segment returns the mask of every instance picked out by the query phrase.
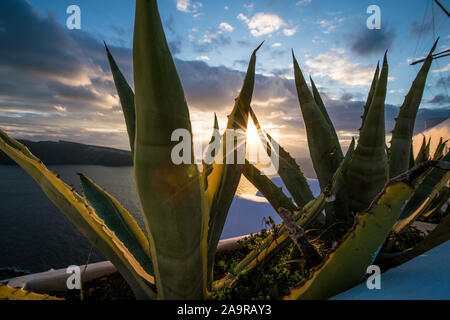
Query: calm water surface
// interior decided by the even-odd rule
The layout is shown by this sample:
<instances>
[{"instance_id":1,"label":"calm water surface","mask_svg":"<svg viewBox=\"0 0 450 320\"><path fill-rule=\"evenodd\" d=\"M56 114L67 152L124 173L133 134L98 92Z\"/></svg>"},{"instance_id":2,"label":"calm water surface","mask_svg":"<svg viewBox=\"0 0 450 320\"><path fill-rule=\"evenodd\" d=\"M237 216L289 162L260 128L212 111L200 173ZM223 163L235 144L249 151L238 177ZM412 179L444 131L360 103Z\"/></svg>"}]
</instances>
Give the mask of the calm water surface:
<instances>
[{"instance_id":1,"label":"calm water surface","mask_svg":"<svg viewBox=\"0 0 450 320\"><path fill-rule=\"evenodd\" d=\"M19 166L0 166L0 268L11 267L30 272L37 272L86 263L92 245L51 202L45 195L37 184ZM49 166L50 170L57 172L66 183L73 185L77 192L81 192L78 180L77 171L86 174L120 201L136 219L144 231L144 227L134 186L132 167L76 166ZM233 212L229 217L221 238L226 238L258 231L263 226L262 219L269 214L274 214L268 205L250 202L236 198L233 204ZM247 182L240 183L239 193L256 194L256 190ZM105 260L99 251L94 248L90 263Z\"/></svg>"}]
</instances>

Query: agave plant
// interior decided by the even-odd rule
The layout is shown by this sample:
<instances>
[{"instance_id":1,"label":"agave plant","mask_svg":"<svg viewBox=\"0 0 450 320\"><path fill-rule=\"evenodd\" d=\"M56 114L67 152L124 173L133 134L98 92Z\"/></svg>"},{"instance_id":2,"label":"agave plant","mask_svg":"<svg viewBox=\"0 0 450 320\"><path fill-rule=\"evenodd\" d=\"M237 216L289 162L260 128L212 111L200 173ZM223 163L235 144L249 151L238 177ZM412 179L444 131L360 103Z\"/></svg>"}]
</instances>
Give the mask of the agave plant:
<instances>
[{"instance_id":1,"label":"agave plant","mask_svg":"<svg viewBox=\"0 0 450 320\"><path fill-rule=\"evenodd\" d=\"M174 130L179 129L191 130L189 112L182 87L164 34L156 0L137 0L135 22L133 56L135 93L131 88L115 62L108 48L106 49L114 80L121 101L134 162L135 181L146 229L146 235L140 228L133 217L118 201L85 175L79 174L84 197L78 194L44 166L45 165L24 146L0 130L0 148L30 174L50 199L74 224L117 268L139 299L203 299L208 297L212 282L214 259L223 227L243 170L244 164L213 164L202 177L193 159L191 164L175 165L170 158L175 143L170 139ZM259 46L252 54L243 86L228 121L227 130L247 129L248 115L254 86L256 55ZM227 145L225 134L222 139L223 148Z\"/></svg>"},{"instance_id":2,"label":"agave plant","mask_svg":"<svg viewBox=\"0 0 450 320\"><path fill-rule=\"evenodd\" d=\"M268 200L277 212L290 210L298 226L305 227L305 216L301 213L313 204L317 207L313 219L320 217L319 213L325 208L326 218L324 222L326 227L338 221L350 221L353 225L335 247L320 264L311 270L310 276L293 289L286 299L325 299L352 287L362 279L368 266L376 260L385 266L397 265L449 239L450 235L448 217L419 245L401 255L382 261L380 252L389 246L382 247L387 239L393 239L404 231L413 221L426 214L432 215L448 201L449 154L443 155L445 143L441 140L431 161L429 144L425 140L417 158L413 159L412 142L415 119L422 97L434 50L437 45L436 41L406 96L395 123L390 148L386 144L384 107L388 77L387 51L381 69L377 66L364 110L358 143L353 140L344 158L339 140L319 92L311 78L311 93L294 54L293 60L298 97L307 135L310 154L322 192L318 198L313 199L311 191L300 168L286 150L262 128L251 108L250 113L268 154L278 151L279 175L292 196L292 201L254 166L247 162L243 173ZM287 229L276 241L269 236L264 244L262 253L251 252L243 262L234 269L238 272L249 271L289 243ZM219 287L236 284L236 276L229 275L217 283Z\"/></svg>"},{"instance_id":3,"label":"agave plant","mask_svg":"<svg viewBox=\"0 0 450 320\"><path fill-rule=\"evenodd\" d=\"M289 230L303 230L322 218L322 212L325 208L328 224L337 219L353 219L353 213L363 211L355 217L355 224L336 249L321 262L305 283L293 290L289 298L326 298L345 289L358 282L366 266L371 263L393 227L403 215L409 222L417 217L415 205L427 201L429 210L443 201L441 193L436 191L442 183L443 170L448 170L448 163L435 160L425 161L402 175L397 175L411 168L411 145L402 140L411 140L412 132L410 114L418 109L431 59L427 59L402 107L394 134L389 159L384 140L384 103L387 79L387 62L386 57L380 75L376 72L364 113L359 144L353 141L344 158L336 133L317 89L312 81L313 95L309 90L295 58L294 63L298 94L307 132L311 156L323 192L315 199L300 168L285 149L272 147L278 143L261 128L250 106L254 85L257 48L252 54L244 83L228 121L227 130L246 129L250 113L262 139L267 142L267 152L277 152L280 159L279 173L295 201L288 197L252 164L225 164L223 160L204 167L201 175L195 163L177 165L172 162L171 155L175 142L171 141L173 131L179 129L191 130L189 111L178 75L164 35L156 0L137 0L133 52L135 91L131 89L106 46L106 51L122 106L134 162L135 181L146 230L145 234L131 215L118 201L85 175L79 174L84 198L62 181L24 146L0 130L0 148L30 174L50 199L74 224L116 267L129 284L138 299L207 299L212 290L236 285L240 275L249 272L289 243ZM253 250L236 267L234 272L219 280L213 279L213 266L221 233L242 172L263 193L277 212L283 212L295 226L282 224L278 233L269 234L262 244L263 250ZM392 178L388 184L388 161L395 155L403 165L393 170ZM429 243L435 244L442 240L442 226ZM411 195L418 197L407 213L404 208ZM222 148L226 147L227 135L222 135ZM0 287L7 294L14 296L10 288ZM356 192L353 182L366 190ZM223 152L217 156L228 156ZM215 131L219 130L216 120Z\"/></svg>"}]
</instances>

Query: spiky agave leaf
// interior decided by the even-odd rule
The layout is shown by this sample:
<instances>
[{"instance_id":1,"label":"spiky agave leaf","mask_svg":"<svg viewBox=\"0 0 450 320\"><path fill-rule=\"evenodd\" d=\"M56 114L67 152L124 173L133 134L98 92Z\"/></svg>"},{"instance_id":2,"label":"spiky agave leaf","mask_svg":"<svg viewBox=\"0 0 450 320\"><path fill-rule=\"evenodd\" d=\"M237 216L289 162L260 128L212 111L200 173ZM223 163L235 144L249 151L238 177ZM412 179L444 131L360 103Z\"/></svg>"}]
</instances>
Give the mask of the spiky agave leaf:
<instances>
[{"instance_id":1,"label":"spiky agave leaf","mask_svg":"<svg viewBox=\"0 0 450 320\"><path fill-rule=\"evenodd\" d=\"M438 145L436 148L435 152L433 156L433 160L438 160L443 156L446 145L449 140L443 141L443 138L441 137Z\"/></svg>"},{"instance_id":2,"label":"spiky agave leaf","mask_svg":"<svg viewBox=\"0 0 450 320\"><path fill-rule=\"evenodd\" d=\"M345 177L350 161L352 158L355 148L355 139L353 138L351 143L344 158L335 174L335 176L328 195L326 199L328 203L328 210L332 210L332 215L337 217L342 220L353 219L353 215L349 215L348 198L347 200L348 189Z\"/></svg>"},{"instance_id":3,"label":"spiky agave leaf","mask_svg":"<svg viewBox=\"0 0 450 320\"><path fill-rule=\"evenodd\" d=\"M389 168L389 176L392 178L404 172L408 169L410 157L410 153L416 116L421 102L428 74L433 60L432 56L439 39L435 43L428 55L423 65L412 84L411 88L406 96L399 113L392 133L392 137L389 160L388 162Z\"/></svg>"},{"instance_id":4,"label":"spiky agave leaf","mask_svg":"<svg viewBox=\"0 0 450 320\"><path fill-rule=\"evenodd\" d=\"M335 174L335 177L332 184L331 191L331 195L334 195L339 194L342 189L344 189L346 184L345 179L346 171L348 168L348 166L355 150L355 140L356 139L352 138L351 144L350 144L344 159Z\"/></svg>"},{"instance_id":5,"label":"spiky agave leaf","mask_svg":"<svg viewBox=\"0 0 450 320\"><path fill-rule=\"evenodd\" d=\"M379 261L377 261L377 265L379 265L382 270L386 270L397 266L407 262L416 257L421 255L437 246L450 240L450 213L444 217L434 230L424 239L412 248L407 250L401 254L393 256L389 258Z\"/></svg>"},{"instance_id":6,"label":"spiky agave leaf","mask_svg":"<svg viewBox=\"0 0 450 320\"><path fill-rule=\"evenodd\" d=\"M379 61L378 61L375 73L374 74L373 78L369 92L366 102L364 106L362 118L362 122L360 130L364 125L365 119L366 119L369 108L372 102L376 87L379 77Z\"/></svg>"},{"instance_id":7,"label":"spiky agave leaf","mask_svg":"<svg viewBox=\"0 0 450 320\"><path fill-rule=\"evenodd\" d=\"M213 133L205 154L211 156L211 158L215 158L216 154L216 150L214 150L214 144L216 139L220 139L220 134L218 121L216 113L214 113L214 126ZM205 191L208 187L208 182L207 177L211 174L213 166L212 164L206 163L204 160L203 162L202 181Z\"/></svg>"},{"instance_id":8,"label":"spiky agave leaf","mask_svg":"<svg viewBox=\"0 0 450 320\"><path fill-rule=\"evenodd\" d=\"M108 59L112 73L116 89L118 93L122 108L124 116L128 134L130 147L133 155L134 153L135 131L136 130L135 123L136 125L135 110L135 100L134 93L116 63L108 47L105 42L105 47L107 54Z\"/></svg>"},{"instance_id":9,"label":"spiky agave leaf","mask_svg":"<svg viewBox=\"0 0 450 320\"><path fill-rule=\"evenodd\" d=\"M27 291L21 288L15 288L11 287L4 283L0 283L0 300L30 300L28 301L35 300L64 300L63 298L59 298L45 294L40 294Z\"/></svg>"},{"instance_id":10,"label":"spiky agave leaf","mask_svg":"<svg viewBox=\"0 0 450 320\"><path fill-rule=\"evenodd\" d=\"M238 163L238 147L245 147L245 137L234 139L234 147L232 151L227 149L227 134L222 135L222 153L219 153L218 157L223 157L222 161L216 161L213 165L212 171L208 178L208 188L205 193L206 203L206 211L209 212L208 235L208 255L207 260L209 281L208 286L212 285L212 272L216 250L226 219L227 215L236 191L243 171L244 163ZM251 57L243 86L235 102L234 108L228 119L227 131L238 133L240 129L244 133L247 129L249 109L253 93L255 77L256 58L256 54L263 43L261 43L254 51ZM227 159L230 155L234 160L234 164L229 164ZM237 146L240 142L244 146Z\"/></svg>"},{"instance_id":11,"label":"spiky agave leaf","mask_svg":"<svg viewBox=\"0 0 450 320\"><path fill-rule=\"evenodd\" d=\"M436 213L442 212L448 208L448 204L450 197L450 187L446 186L444 186L430 203L430 204L426 209L426 210L422 215L423 221L427 221L435 216Z\"/></svg>"},{"instance_id":12,"label":"spiky agave leaf","mask_svg":"<svg viewBox=\"0 0 450 320\"><path fill-rule=\"evenodd\" d=\"M299 101L307 135L309 149L314 168L318 178L320 186L322 190L330 183L334 174L342 161L342 156L338 153L339 143L332 131L323 113L315 101L307 85L294 54L293 55L295 79L298 96Z\"/></svg>"},{"instance_id":13,"label":"spiky agave leaf","mask_svg":"<svg viewBox=\"0 0 450 320\"><path fill-rule=\"evenodd\" d=\"M427 171L431 163L426 163L390 181L376 198L369 208L355 217L355 224L347 233L336 248L326 256L321 265L314 269L308 278L303 281L296 287L291 292L285 299L294 300L327 299L358 284L364 275L368 266L374 261L382 245L386 239L393 225L401 214L401 209L413 192L415 183L419 180L422 174ZM439 165L437 162L432 165Z\"/></svg>"},{"instance_id":14,"label":"spiky agave leaf","mask_svg":"<svg viewBox=\"0 0 450 320\"><path fill-rule=\"evenodd\" d=\"M415 164L417 165L430 159L430 154L431 136L427 142L426 138L424 134L423 139L423 141L421 147L417 156L416 155Z\"/></svg>"},{"instance_id":15,"label":"spiky agave leaf","mask_svg":"<svg viewBox=\"0 0 450 320\"><path fill-rule=\"evenodd\" d=\"M412 169L414 167L415 163L414 155L413 144L411 144L410 152L409 163L409 168L407 169Z\"/></svg>"},{"instance_id":16,"label":"spiky agave leaf","mask_svg":"<svg viewBox=\"0 0 450 320\"><path fill-rule=\"evenodd\" d=\"M388 76L388 64L386 54L385 55L382 70L363 126L360 132L358 144L351 160L347 174L349 203L350 209L355 213L366 209L378 193L380 192L387 180L388 175L387 168L387 159L385 137L385 113L384 109Z\"/></svg>"},{"instance_id":17,"label":"spiky agave leaf","mask_svg":"<svg viewBox=\"0 0 450 320\"><path fill-rule=\"evenodd\" d=\"M335 138L337 142L337 146L339 154L343 157L343 154L341 146L339 142L339 139L337 135L336 130L330 118L323 101L317 88L311 76L310 78L311 86L313 95L317 105L320 109L330 127Z\"/></svg>"},{"instance_id":18,"label":"spiky agave leaf","mask_svg":"<svg viewBox=\"0 0 450 320\"><path fill-rule=\"evenodd\" d=\"M45 167L40 160L33 156L27 148L0 130L0 149L25 170L40 186L43 191L47 196L55 205L78 229L82 233L101 251L104 256L114 264L130 285L138 299L152 299L157 297L152 287L154 280L153 276L145 271L144 267L139 263L131 252L126 246L98 215L85 199L79 195L71 188Z\"/></svg>"},{"instance_id":19,"label":"spiky agave leaf","mask_svg":"<svg viewBox=\"0 0 450 320\"><path fill-rule=\"evenodd\" d=\"M265 175L253 165L246 161L244 168L243 174L264 196L269 202L277 213L280 208L284 208L296 212L297 208L294 204L284 193L281 188L276 185Z\"/></svg>"},{"instance_id":20,"label":"spiky agave leaf","mask_svg":"<svg viewBox=\"0 0 450 320\"><path fill-rule=\"evenodd\" d=\"M190 135L186 144L192 147L192 134L189 113L184 94L164 33L156 0L136 0L136 7L133 55L134 67L136 120L136 132L134 162L134 169L137 190L148 233L159 299L203 299L206 294L206 268L205 261L206 247L204 225L201 179L191 151L190 163L174 164L171 154L176 143L170 140L175 130L183 130Z\"/></svg>"},{"instance_id":21,"label":"spiky agave leaf","mask_svg":"<svg viewBox=\"0 0 450 320\"><path fill-rule=\"evenodd\" d=\"M303 206L314 198L311 190L303 173L293 157L282 147L278 143L277 141L262 129L256 116L252 108L250 108L250 114L254 123L263 146L266 146L266 153L271 156L272 160L274 155L278 161L278 163L273 163L274 166L278 164L278 173L289 192L298 206Z\"/></svg>"},{"instance_id":22,"label":"spiky agave leaf","mask_svg":"<svg viewBox=\"0 0 450 320\"><path fill-rule=\"evenodd\" d=\"M128 211L113 197L84 174L79 174L80 183L84 194L88 202L95 210L97 214L116 235L119 239L129 250L148 274L153 275L154 271L150 255L150 250L147 238L142 231L136 221Z\"/></svg>"},{"instance_id":23,"label":"spiky agave leaf","mask_svg":"<svg viewBox=\"0 0 450 320\"><path fill-rule=\"evenodd\" d=\"M419 185L418 189L413 195L408 203L404 209L400 218L392 228L392 232L396 234L400 234L407 230L408 226L409 226L416 220L431 210L435 209L435 207L430 208L430 206L433 202L439 195L443 188L447 185L450 178L450 172L444 172L442 179L438 181L430 191L425 193L424 188ZM430 180L425 179L424 181L427 186ZM432 170L440 170L435 168ZM418 201L423 200L421 203ZM422 198L425 196L425 199Z\"/></svg>"},{"instance_id":24,"label":"spiky agave leaf","mask_svg":"<svg viewBox=\"0 0 450 320\"><path fill-rule=\"evenodd\" d=\"M402 211L399 219L393 227L393 231L398 234L402 232L409 225L422 214L425 207L434 197L448 182L450 178L450 173L438 168L433 168L425 177L417 187L414 193ZM441 160L444 161L450 161L450 152Z\"/></svg>"}]
</instances>

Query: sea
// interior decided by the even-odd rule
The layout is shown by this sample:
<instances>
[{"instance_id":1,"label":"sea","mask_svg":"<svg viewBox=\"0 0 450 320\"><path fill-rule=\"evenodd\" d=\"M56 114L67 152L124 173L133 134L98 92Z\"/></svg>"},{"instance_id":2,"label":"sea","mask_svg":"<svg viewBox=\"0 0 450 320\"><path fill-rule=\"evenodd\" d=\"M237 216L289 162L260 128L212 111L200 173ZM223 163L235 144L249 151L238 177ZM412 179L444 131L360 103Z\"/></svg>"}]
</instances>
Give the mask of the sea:
<instances>
[{"instance_id":1,"label":"sea","mask_svg":"<svg viewBox=\"0 0 450 320\"><path fill-rule=\"evenodd\" d=\"M42 191L37 183L20 167L0 165L0 269L7 268L13 268L18 271L31 272L40 272L52 269L66 268L71 265L83 265L87 262L91 263L107 260L102 255L72 224L53 204ZM84 173L105 189L122 203L135 218L144 231L144 226L134 185L133 167L111 167L83 165L54 165L47 168L59 174L62 180L71 185L81 194L77 173ZM229 213L222 235L222 239L243 235L259 231L266 227L265 221L269 215L276 221L280 222L275 212L263 198L256 196L257 190L243 177Z\"/></svg>"}]
</instances>

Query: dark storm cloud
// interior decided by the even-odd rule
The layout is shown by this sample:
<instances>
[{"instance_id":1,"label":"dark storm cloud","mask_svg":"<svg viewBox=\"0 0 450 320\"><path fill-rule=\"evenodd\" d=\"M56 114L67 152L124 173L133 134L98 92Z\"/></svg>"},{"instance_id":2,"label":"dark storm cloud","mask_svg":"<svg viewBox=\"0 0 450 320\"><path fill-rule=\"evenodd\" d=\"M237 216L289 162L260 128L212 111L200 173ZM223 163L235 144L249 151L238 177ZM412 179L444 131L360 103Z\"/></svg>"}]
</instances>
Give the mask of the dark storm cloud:
<instances>
[{"instance_id":1,"label":"dark storm cloud","mask_svg":"<svg viewBox=\"0 0 450 320\"><path fill-rule=\"evenodd\" d=\"M79 30L68 31L55 21L52 16L43 16L27 2L22 0L1 0L0 5L0 23L4 32L0 32L0 43L5 44L0 47L0 93L2 97L0 104L3 108L14 107L14 101L34 106L35 111L47 112L55 105L66 103L65 107L69 109L74 108L79 111L95 107L107 108L109 103L113 103L114 88L112 82L106 79L110 77L108 64L102 44L87 33ZM126 73L130 74L131 64L122 62L129 61L130 55L126 50L116 48L115 53L116 58ZM94 87L93 83L100 85L101 91Z\"/></svg>"},{"instance_id":2,"label":"dark storm cloud","mask_svg":"<svg viewBox=\"0 0 450 320\"><path fill-rule=\"evenodd\" d=\"M395 33L394 30L385 27L378 30L377 29L371 30L366 28L362 29L359 33L351 35L350 42L351 50L355 53L361 56L366 56L374 54L379 54L390 48L395 37Z\"/></svg>"},{"instance_id":3,"label":"dark storm cloud","mask_svg":"<svg viewBox=\"0 0 450 320\"><path fill-rule=\"evenodd\" d=\"M181 52L181 48L182 42L178 40L175 40L168 43L169 48L172 54L172 55L176 55L180 53Z\"/></svg>"},{"instance_id":4,"label":"dark storm cloud","mask_svg":"<svg viewBox=\"0 0 450 320\"><path fill-rule=\"evenodd\" d=\"M429 103L434 104L440 105L449 104L450 102L450 100L448 96L443 94L436 94L432 99L428 101Z\"/></svg>"},{"instance_id":5,"label":"dark storm cloud","mask_svg":"<svg viewBox=\"0 0 450 320\"><path fill-rule=\"evenodd\" d=\"M350 93L343 93L340 99L340 100L345 101L350 101L353 97L354 96Z\"/></svg>"},{"instance_id":6,"label":"dark storm cloud","mask_svg":"<svg viewBox=\"0 0 450 320\"><path fill-rule=\"evenodd\" d=\"M199 61L184 61L176 59L175 62L185 91L186 97L190 105L200 110L204 111L209 110L214 111L223 109L223 108L232 106L244 79L244 74L222 66L218 67L210 67L205 62Z\"/></svg>"},{"instance_id":7,"label":"dark storm cloud","mask_svg":"<svg viewBox=\"0 0 450 320\"><path fill-rule=\"evenodd\" d=\"M0 1L0 18L2 29L5 31L0 33L0 42L7 45L0 46L0 63L5 67L13 68L16 70L37 76L47 77L49 74L63 77L69 72L76 74L79 70L79 66L81 63L75 41L67 36L66 32L50 17L44 18L25 1L8 0Z\"/></svg>"}]
</instances>

